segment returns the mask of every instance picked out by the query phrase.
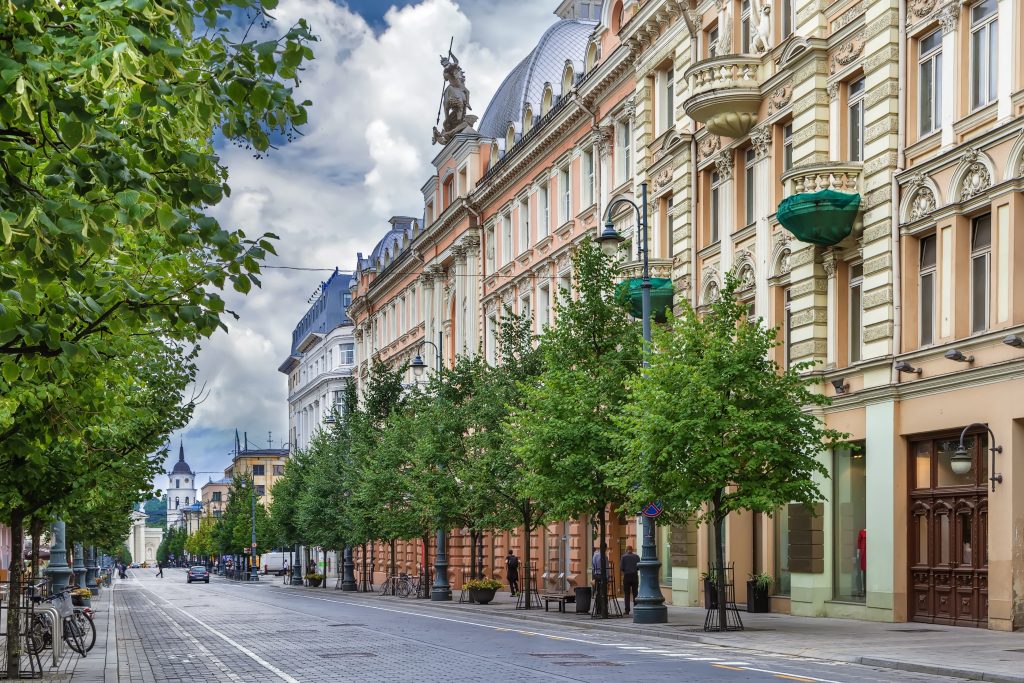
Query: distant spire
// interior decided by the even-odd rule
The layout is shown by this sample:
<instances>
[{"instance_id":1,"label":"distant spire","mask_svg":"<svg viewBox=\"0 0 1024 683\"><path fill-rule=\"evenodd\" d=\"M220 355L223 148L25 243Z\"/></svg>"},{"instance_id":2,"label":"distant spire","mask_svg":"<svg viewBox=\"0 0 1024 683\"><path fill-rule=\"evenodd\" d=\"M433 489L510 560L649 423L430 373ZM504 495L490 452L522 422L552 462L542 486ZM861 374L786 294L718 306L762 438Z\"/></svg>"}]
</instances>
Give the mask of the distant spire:
<instances>
[{"instance_id":1,"label":"distant spire","mask_svg":"<svg viewBox=\"0 0 1024 683\"><path fill-rule=\"evenodd\" d=\"M183 439L181 442L180 440L179 453L179 462L184 462Z\"/></svg>"}]
</instances>

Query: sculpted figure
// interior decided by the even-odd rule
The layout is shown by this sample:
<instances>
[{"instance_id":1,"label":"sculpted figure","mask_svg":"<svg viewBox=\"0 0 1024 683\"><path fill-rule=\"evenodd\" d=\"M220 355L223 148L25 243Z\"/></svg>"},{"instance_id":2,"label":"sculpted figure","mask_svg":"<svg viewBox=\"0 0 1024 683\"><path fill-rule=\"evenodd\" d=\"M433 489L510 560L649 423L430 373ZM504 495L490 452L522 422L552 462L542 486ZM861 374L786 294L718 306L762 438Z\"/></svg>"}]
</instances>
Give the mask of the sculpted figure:
<instances>
[{"instance_id":1,"label":"sculpted figure","mask_svg":"<svg viewBox=\"0 0 1024 683\"><path fill-rule=\"evenodd\" d=\"M716 0L716 4L718 9L718 22L717 26L718 34L718 38L715 52L716 56L721 56L731 54L732 36L732 0Z\"/></svg>"},{"instance_id":2,"label":"sculpted figure","mask_svg":"<svg viewBox=\"0 0 1024 683\"><path fill-rule=\"evenodd\" d=\"M771 9L771 4L770 0L752 0L753 6L753 14L751 19L752 28L751 47L755 54L762 54L770 51L771 27L770 19Z\"/></svg>"},{"instance_id":3,"label":"sculpted figure","mask_svg":"<svg viewBox=\"0 0 1024 683\"><path fill-rule=\"evenodd\" d=\"M465 82L465 75L456 57L450 51L448 57L440 57L446 84L442 94L441 107L444 117L443 127L440 131L434 126L433 133L433 143L447 144L457 133L472 128L478 117L467 113L471 108L469 98L470 94Z\"/></svg>"}]
</instances>

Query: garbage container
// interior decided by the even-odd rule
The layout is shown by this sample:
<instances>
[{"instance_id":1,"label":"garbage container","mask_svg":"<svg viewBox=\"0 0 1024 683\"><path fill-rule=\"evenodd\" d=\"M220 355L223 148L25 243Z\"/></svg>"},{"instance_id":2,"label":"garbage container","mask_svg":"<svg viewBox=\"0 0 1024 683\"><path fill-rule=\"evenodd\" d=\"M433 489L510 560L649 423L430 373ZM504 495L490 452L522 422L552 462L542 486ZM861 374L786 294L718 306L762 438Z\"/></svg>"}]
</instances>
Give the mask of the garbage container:
<instances>
[{"instance_id":1,"label":"garbage container","mask_svg":"<svg viewBox=\"0 0 1024 683\"><path fill-rule=\"evenodd\" d=\"M592 588L588 586L575 587L575 597L576 613L589 613L591 608Z\"/></svg>"}]
</instances>

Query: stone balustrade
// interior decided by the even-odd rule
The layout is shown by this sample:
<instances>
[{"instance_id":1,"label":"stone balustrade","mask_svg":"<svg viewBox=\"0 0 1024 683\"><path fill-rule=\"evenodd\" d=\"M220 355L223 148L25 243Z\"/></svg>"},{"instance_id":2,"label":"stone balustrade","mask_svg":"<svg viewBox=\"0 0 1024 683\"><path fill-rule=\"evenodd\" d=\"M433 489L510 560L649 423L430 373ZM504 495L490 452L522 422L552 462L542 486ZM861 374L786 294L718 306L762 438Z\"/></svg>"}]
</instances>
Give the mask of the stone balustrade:
<instances>
[{"instance_id":1,"label":"stone balustrade","mask_svg":"<svg viewBox=\"0 0 1024 683\"><path fill-rule=\"evenodd\" d=\"M792 168L783 174L782 179L786 192L786 197L795 194L810 193L826 190L855 194L861 192L861 176L863 169L863 164L858 162L825 162Z\"/></svg>"},{"instance_id":2,"label":"stone balustrade","mask_svg":"<svg viewBox=\"0 0 1024 683\"><path fill-rule=\"evenodd\" d=\"M756 122L762 98L760 88L764 78L764 69L760 56L733 54L701 60L687 70L685 76L688 86L683 105L688 115L702 123L714 134L737 138L745 136Z\"/></svg>"}]
</instances>

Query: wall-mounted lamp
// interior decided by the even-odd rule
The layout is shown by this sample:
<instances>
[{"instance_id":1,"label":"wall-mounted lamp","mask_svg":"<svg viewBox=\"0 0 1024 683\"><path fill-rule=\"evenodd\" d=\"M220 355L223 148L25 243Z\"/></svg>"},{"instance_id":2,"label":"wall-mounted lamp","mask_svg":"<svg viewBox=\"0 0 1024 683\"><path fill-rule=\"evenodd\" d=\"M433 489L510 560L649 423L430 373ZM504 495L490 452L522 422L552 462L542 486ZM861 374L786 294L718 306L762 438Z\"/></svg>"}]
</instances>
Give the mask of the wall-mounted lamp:
<instances>
[{"instance_id":1,"label":"wall-mounted lamp","mask_svg":"<svg viewBox=\"0 0 1024 683\"><path fill-rule=\"evenodd\" d=\"M1003 338L1002 343L1015 348L1024 348L1024 337L1017 335L1009 335Z\"/></svg>"},{"instance_id":2,"label":"wall-mounted lamp","mask_svg":"<svg viewBox=\"0 0 1024 683\"><path fill-rule=\"evenodd\" d=\"M991 444L988 449L991 453L990 479L994 493L996 483L1003 483L1003 475L995 473L995 453L1002 453L1003 448L995 443L995 435L987 425L979 423L973 423L964 428L960 438L958 446L951 458L951 470L958 475L968 474L972 466L972 456L968 453L965 443L967 432L974 427L983 427L989 434L991 438Z\"/></svg>"},{"instance_id":3,"label":"wall-mounted lamp","mask_svg":"<svg viewBox=\"0 0 1024 683\"><path fill-rule=\"evenodd\" d=\"M974 359L973 355L966 355L956 349L951 349L944 354L945 358L958 362L967 363L973 363Z\"/></svg>"},{"instance_id":4,"label":"wall-mounted lamp","mask_svg":"<svg viewBox=\"0 0 1024 683\"><path fill-rule=\"evenodd\" d=\"M914 368L909 362L905 361L900 361L895 364L894 367L895 370L901 373L910 373L914 374L921 375L923 369L919 368Z\"/></svg>"},{"instance_id":5,"label":"wall-mounted lamp","mask_svg":"<svg viewBox=\"0 0 1024 683\"><path fill-rule=\"evenodd\" d=\"M847 393L850 387L849 383L845 383L845 378L841 377L830 380L835 390L836 395L843 395Z\"/></svg>"}]
</instances>

